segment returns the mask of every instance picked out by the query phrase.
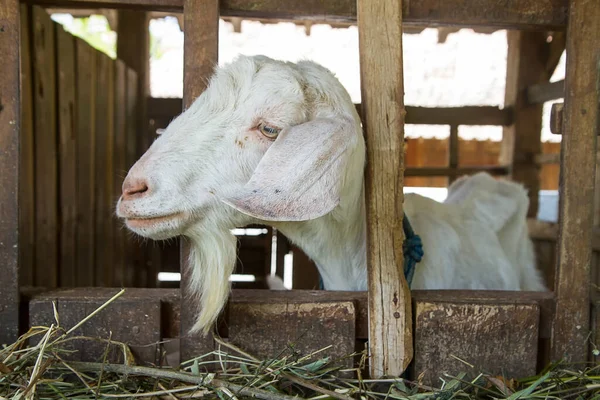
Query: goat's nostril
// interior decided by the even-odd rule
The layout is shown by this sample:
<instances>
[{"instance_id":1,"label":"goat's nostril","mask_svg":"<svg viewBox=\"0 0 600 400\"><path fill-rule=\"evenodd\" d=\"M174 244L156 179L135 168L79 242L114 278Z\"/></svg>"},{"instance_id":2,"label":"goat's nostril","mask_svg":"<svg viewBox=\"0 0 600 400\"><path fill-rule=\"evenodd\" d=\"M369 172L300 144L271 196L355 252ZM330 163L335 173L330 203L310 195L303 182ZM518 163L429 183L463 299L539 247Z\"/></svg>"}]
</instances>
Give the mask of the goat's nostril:
<instances>
[{"instance_id":1,"label":"goat's nostril","mask_svg":"<svg viewBox=\"0 0 600 400\"><path fill-rule=\"evenodd\" d=\"M150 190L145 180L126 180L123 185L123 190L122 197L125 199L130 199L144 196Z\"/></svg>"}]
</instances>

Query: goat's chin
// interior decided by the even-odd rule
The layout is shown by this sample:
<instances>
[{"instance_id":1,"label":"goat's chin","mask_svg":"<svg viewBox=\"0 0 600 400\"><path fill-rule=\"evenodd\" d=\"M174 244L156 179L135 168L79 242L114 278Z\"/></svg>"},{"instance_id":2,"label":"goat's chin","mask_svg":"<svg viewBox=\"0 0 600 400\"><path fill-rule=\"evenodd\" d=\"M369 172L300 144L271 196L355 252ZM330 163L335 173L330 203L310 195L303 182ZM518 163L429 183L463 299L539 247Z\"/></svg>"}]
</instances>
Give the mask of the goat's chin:
<instances>
[{"instance_id":1,"label":"goat's chin","mask_svg":"<svg viewBox=\"0 0 600 400\"><path fill-rule=\"evenodd\" d=\"M229 278L234 270L237 254L236 239L228 229L205 227L201 229L192 228L185 234L191 242L188 271L189 275L188 283L191 303L197 306L197 320L189 333L196 333L201 332L206 335L215 322L226 303L230 292Z\"/></svg>"},{"instance_id":2,"label":"goat's chin","mask_svg":"<svg viewBox=\"0 0 600 400\"><path fill-rule=\"evenodd\" d=\"M181 235L185 229L187 219L183 213L175 213L169 215L157 217L144 217L124 218L126 227L138 235L143 237L155 240L166 240Z\"/></svg>"}]
</instances>

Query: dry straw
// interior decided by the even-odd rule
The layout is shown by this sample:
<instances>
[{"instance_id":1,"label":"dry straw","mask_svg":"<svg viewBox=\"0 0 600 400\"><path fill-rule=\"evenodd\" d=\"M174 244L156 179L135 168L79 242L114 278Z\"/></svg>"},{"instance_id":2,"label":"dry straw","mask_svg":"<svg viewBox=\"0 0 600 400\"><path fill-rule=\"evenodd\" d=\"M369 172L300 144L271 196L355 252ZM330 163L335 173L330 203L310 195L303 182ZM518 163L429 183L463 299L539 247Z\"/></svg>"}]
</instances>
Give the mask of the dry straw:
<instances>
[{"instance_id":1,"label":"dry straw","mask_svg":"<svg viewBox=\"0 0 600 400\"><path fill-rule=\"evenodd\" d=\"M251 398L268 400L283 399L411 399L593 399L600 400L600 364L576 365L554 364L539 375L519 381L478 372L465 361L465 371L457 376L440 376L440 388L432 388L406 379L362 379L361 369L341 370L335 366L335 361L321 355L327 348L303 356L284 350L278 359L260 360L217 337L218 350L185 362L178 369L136 366L128 345L106 338L74 337L73 332L122 295L123 290L67 331L61 327L58 312L54 310L55 323L49 326L34 326L14 343L0 350L0 399L169 399L246 399ZM96 363L69 361L69 343L75 340L91 340L107 343L103 359ZM107 363L108 348L112 345L120 346L124 362L120 364ZM363 353L359 365L366 361Z\"/></svg>"}]
</instances>

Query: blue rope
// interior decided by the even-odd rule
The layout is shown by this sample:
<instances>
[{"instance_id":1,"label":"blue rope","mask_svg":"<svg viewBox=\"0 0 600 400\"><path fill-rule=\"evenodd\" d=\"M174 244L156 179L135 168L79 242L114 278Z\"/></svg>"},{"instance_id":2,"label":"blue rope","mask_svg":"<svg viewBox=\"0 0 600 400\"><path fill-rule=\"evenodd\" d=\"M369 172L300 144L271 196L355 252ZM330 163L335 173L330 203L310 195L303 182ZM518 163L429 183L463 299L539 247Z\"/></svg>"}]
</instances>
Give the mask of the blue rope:
<instances>
[{"instance_id":1,"label":"blue rope","mask_svg":"<svg viewBox=\"0 0 600 400\"><path fill-rule=\"evenodd\" d=\"M412 282L416 266L417 263L421 261L424 255L424 252L421 237L415 234L409 221L406 215L404 215L403 222L403 228L405 239L403 243L404 265L404 275L410 289ZM319 274L319 289L324 291L324 285L321 277Z\"/></svg>"}]
</instances>

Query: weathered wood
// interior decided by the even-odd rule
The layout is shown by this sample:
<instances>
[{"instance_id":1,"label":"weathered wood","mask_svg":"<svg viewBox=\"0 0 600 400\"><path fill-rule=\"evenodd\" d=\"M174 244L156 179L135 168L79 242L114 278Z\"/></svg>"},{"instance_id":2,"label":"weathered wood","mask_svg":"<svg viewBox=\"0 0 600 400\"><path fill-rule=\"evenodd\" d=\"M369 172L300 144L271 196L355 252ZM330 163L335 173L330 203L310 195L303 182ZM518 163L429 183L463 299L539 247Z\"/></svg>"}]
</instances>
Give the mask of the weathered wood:
<instances>
[{"instance_id":1,"label":"weathered wood","mask_svg":"<svg viewBox=\"0 0 600 400\"><path fill-rule=\"evenodd\" d=\"M419 376L426 385L438 386L446 373L456 377L458 373L470 370L466 362L474 366L475 375L482 371L492 374L510 377L524 377L534 375L536 371L540 314L539 306L532 301L531 304L496 304L483 305L475 303L471 304L453 304L421 301L415 303L415 347L414 376ZM475 379L476 375L467 378Z\"/></svg>"},{"instance_id":2,"label":"weathered wood","mask_svg":"<svg viewBox=\"0 0 600 400\"><path fill-rule=\"evenodd\" d=\"M509 167L503 166L474 166L472 167L460 167L456 168L444 167L409 167L405 169L404 174L405 177L421 176L441 176L458 177L464 175L469 175L483 171L493 175L507 175L510 171Z\"/></svg>"},{"instance_id":3,"label":"weathered wood","mask_svg":"<svg viewBox=\"0 0 600 400\"><path fill-rule=\"evenodd\" d=\"M0 149L2 155L0 159L0 280L0 337L0 344L13 342L19 334L19 282L18 278L19 242L18 232L19 224L18 216L19 168L19 138L20 118L19 39L20 35L19 28L20 23L19 4L18 0L8 0L0 3L0 54L2 54L2 74L0 74Z\"/></svg>"},{"instance_id":4,"label":"weathered wood","mask_svg":"<svg viewBox=\"0 0 600 400\"><path fill-rule=\"evenodd\" d=\"M58 176L57 131L55 48L55 39L53 23L48 14L41 7L34 7L32 12L33 22L33 36L34 50L33 55L34 99L35 121L34 125L35 139L35 163L36 205L35 209L36 221L36 238L35 242L36 258L35 284L49 288L57 287L58 281Z\"/></svg>"},{"instance_id":5,"label":"weathered wood","mask_svg":"<svg viewBox=\"0 0 600 400\"><path fill-rule=\"evenodd\" d=\"M56 30L57 52L58 100L59 144L58 148L59 156L59 201L60 223L59 282L60 287L76 287L77 257L77 171L76 114L76 89L75 44L74 37L63 29L61 25L53 24Z\"/></svg>"},{"instance_id":6,"label":"weathered wood","mask_svg":"<svg viewBox=\"0 0 600 400\"><path fill-rule=\"evenodd\" d=\"M355 307L353 302L341 302L321 303L317 302L297 303L274 303L266 296L259 301L232 300L229 305L229 324L228 334L230 342L260 359L276 358L296 354L301 357L321 350L327 346L333 346L318 354L318 358L330 356L334 365L349 368L353 367L353 358L347 357L355 351Z\"/></svg>"},{"instance_id":7,"label":"weathered wood","mask_svg":"<svg viewBox=\"0 0 600 400\"><path fill-rule=\"evenodd\" d=\"M106 54L98 53L97 59L95 147L95 286L112 286L113 245L112 234L113 219L112 194L113 186L112 179L113 163L112 153L114 138L114 110L113 106L114 90L114 72L112 60Z\"/></svg>"},{"instance_id":8,"label":"weathered wood","mask_svg":"<svg viewBox=\"0 0 600 400\"><path fill-rule=\"evenodd\" d=\"M551 223L530 218L527 221L529 233L533 240L534 239L550 241L557 241L559 229L559 225L555 223ZM594 227L592 231L592 235L591 246L594 251L600 251L600 228Z\"/></svg>"},{"instance_id":9,"label":"weathered wood","mask_svg":"<svg viewBox=\"0 0 600 400\"><path fill-rule=\"evenodd\" d=\"M125 62L125 64L136 72L138 80L137 89L137 95L139 99L144 99L149 95L150 79L150 75L149 71L150 65L150 48L149 17L148 13L142 11L122 10L118 10L118 16L117 39L117 58ZM140 101L137 110L137 119L136 123L138 136L137 145L137 156L139 157L147 150L151 143L150 137L147 134L148 121L145 102Z\"/></svg>"},{"instance_id":10,"label":"weathered wood","mask_svg":"<svg viewBox=\"0 0 600 400\"><path fill-rule=\"evenodd\" d=\"M21 108L19 182L19 278L20 286L30 286L34 285L35 249L35 169L34 146L34 125L32 82L33 82L31 52L32 45L31 40L32 36L31 7L21 3L20 10L21 34L20 40L21 62Z\"/></svg>"},{"instance_id":11,"label":"weathered wood","mask_svg":"<svg viewBox=\"0 0 600 400\"><path fill-rule=\"evenodd\" d=\"M107 339L114 341L120 341L128 344L137 363L156 363L158 344L161 338L161 295L152 297L131 295L126 293L73 332L73 336ZM29 302L30 325L48 325L55 322L52 301L56 302L61 327L68 330L77 324L117 293L118 289L111 289L100 292L86 288L51 292L36 296ZM66 355L67 359L82 361L102 361L108 343L82 339L69 342L70 349L78 351L74 354ZM123 348L115 345L110 349L109 356L111 362L123 362Z\"/></svg>"},{"instance_id":12,"label":"weathered wood","mask_svg":"<svg viewBox=\"0 0 600 400\"><path fill-rule=\"evenodd\" d=\"M365 127L367 150L366 184L365 188L367 216L367 252L369 303L369 337L370 373L372 377L399 376L404 372L413 357L412 318L410 291L403 273L403 260L402 245L404 238L402 226L403 210L404 136L404 104L402 38L402 4L391 0L359 0L357 4L361 74L362 114Z\"/></svg>"},{"instance_id":13,"label":"weathered wood","mask_svg":"<svg viewBox=\"0 0 600 400\"><path fill-rule=\"evenodd\" d=\"M542 32L525 32L509 31L507 36L508 42L507 69L505 100L505 105L512 107L514 119L513 124L504 128L503 133L501 159L500 163L506 165L512 165L511 178L517 182L522 183L528 191L530 200L528 216L532 217L537 215L540 184L540 167L535 161L535 156L542 153L541 136L543 106L539 104L529 104L527 97L527 88L535 84L545 83L549 78L546 71L548 52L546 39L547 35Z\"/></svg>"},{"instance_id":14,"label":"weathered wood","mask_svg":"<svg viewBox=\"0 0 600 400\"><path fill-rule=\"evenodd\" d=\"M78 157L77 162L77 218L78 222L77 231L77 286L92 286L95 282L94 272L95 268L95 168L96 100L96 53L85 41L75 38L77 61L77 84L76 88L77 110L77 136L76 140Z\"/></svg>"},{"instance_id":15,"label":"weathered wood","mask_svg":"<svg viewBox=\"0 0 600 400\"><path fill-rule=\"evenodd\" d=\"M600 47L597 42L600 37L600 8L595 0L571 0L569 11L569 24L567 29L565 94L561 156L559 219L559 235L557 253L556 293L557 299L552 341L552 356L554 360L564 359L572 362L585 361L588 357L588 335L590 327L590 273L594 194L593 184L596 171L596 144L600 121Z\"/></svg>"},{"instance_id":16,"label":"weathered wood","mask_svg":"<svg viewBox=\"0 0 600 400\"><path fill-rule=\"evenodd\" d=\"M544 30L565 29L567 17L567 0L528 0L512 1L508 3L494 0L451 0L433 0L411 1L404 0L404 17L406 25L456 26L471 27L476 26ZM311 19L323 22L356 22L356 2L351 0L330 1L326 2L318 0L263 0L259 2L244 0L222 0L220 9L222 16L275 19L304 20ZM182 12L186 0L26 0L31 2L48 6L78 8L129 8L138 10Z\"/></svg>"},{"instance_id":17,"label":"weathered wood","mask_svg":"<svg viewBox=\"0 0 600 400\"><path fill-rule=\"evenodd\" d=\"M126 146L127 124L126 118L127 104L127 66L120 60L116 60L114 64L115 71L114 86L114 134L113 163L114 167L113 180L113 205L121 192L122 184L127 173L126 160ZM120 221L116 221L113 228L114 246L114 275L113 280L114 284L121 286L130 286L131 283L125 281L125 258L126 232L125 228Z\"/></svg>"},{"instance_id":18,"label":"weathered wood","mask_svg":"<svg viewBox=\"0 0 600 400\"><path fill-rule=\"evenodd\" d=\"M554 103L551 108L550 123L550 127L551 133L560 135L562 134L563 122L564 103Z\"/></svg>"},{"instance_id":19,"label":"weathered wood","mask_svg":"<svg viewBox=\"0 0 600 400\"><path fill-rule=\"evenodd\" d=\"M530 104L539 104L553 100L560 99L564 97L564 80L560 80L560 81L536 84L532 85L527 88L527 102Z\"/></svg>"},{"instance_id":20,"label":"weathered wood","mask_svg":"<svg viewBox=\"0 0 600 400\"><path fill-rule=\"evenodd\" d=\"M187 109L206 88L207 81L218 61L219 4L219 0L209 0L203 1L185 0L184 11L185 28L184 43L184 89L183 106ZM198 335L191 336L188 331L193 325L196 317L195 313L196 307L183 307L181 318L181 359L188 359L214 349L214 341L211 334L203 338ZM188 288L187 284L190 280L190 274L188 262L189 256L189 243L185 240L181 240L181 253L180 260L182 275L181 285L182 291L182 298L188 298Z\"/></svg>"}]
</instances>

